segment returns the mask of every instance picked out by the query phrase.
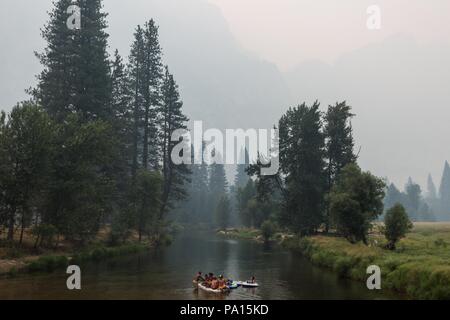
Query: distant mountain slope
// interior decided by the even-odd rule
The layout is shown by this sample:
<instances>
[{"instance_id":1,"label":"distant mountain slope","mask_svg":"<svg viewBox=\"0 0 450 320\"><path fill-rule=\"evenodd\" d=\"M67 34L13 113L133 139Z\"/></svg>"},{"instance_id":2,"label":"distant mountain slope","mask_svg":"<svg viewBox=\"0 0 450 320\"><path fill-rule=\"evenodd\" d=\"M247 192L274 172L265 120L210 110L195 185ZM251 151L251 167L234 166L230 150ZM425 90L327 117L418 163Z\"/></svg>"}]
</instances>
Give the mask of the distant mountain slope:
<instances>
[{"instance_id":1,"label":"distant mountain slope","mask_svg":"<svg viewBox=\"0 0 450 320\"><path fill-rule=\"evenodd\" d=\"M217 7L204 0L135 0L125 3L120 0L104 0L105 9L109 14L108 18L111 50L118 48L123 56L128 56L135 26L153 17L160 26L160 35L165 57L180 86L187 113L194 120L204 120L208 125L218 127L266 127L271 125L281 112L279 108L287 104L289 93L282 75L273 64L265 62L243 50L229 30L226 21ZM42 49L44 43L40 36L40 30L47 19L47 13L51 8L51 0L33 1L32 7L29 0L2 0L0 7L1 44L0 59L2 70L0 77L0 104L3 109L8 109L17 101L25 98L24 89L34 84L36 75L41 69L32 51Z\"/></svg>"},{"instance_id":2,"label":"distant mountain slope","mask_svg":"<svg viewBox=\"0 0 450 320\"><path fill-rule=\"evenodd\" d=\"M193 120L204 120L210 125L216 127L235 127L270 126L281 114L280 108L289 101L289 92L282 75L272 63L265 62L243 50L232 35L220 10L215 6L204 0L139 0L119 11L121 4L116 1L106 3L110 13L112 44L120 47L123 54L129 42L130 27L153 17L160 26L161 43L165 54L165 58L180 85L187 112ZM120 18L116 12L121 12Z\"/></svg>"},{"instance_id":3,"label":"distant mountain slope","mask_svg":"<svg viewBox=\"0 0 450 320\"><path fill-rule=\"evenodd\" d=\"M450 136L450 128L448 121L450 102L450 48L449 44L440 46L422 45L405 36L394 36L379 43L370 45L342 56L332 65L316 62L307 62L285 75L295 101L310 101L318 99L325 107L339 100L347 100L353 107L357 117L353 123L357 142L361 147L361 163L382 176L388 176L398 183L403 184L410 175L420 175L416 178L424 183L429 170L433 170L434 176L439 176L443 161L450 157L449 150L442 145L443 139Z\"/></svg>"}]
</instances>

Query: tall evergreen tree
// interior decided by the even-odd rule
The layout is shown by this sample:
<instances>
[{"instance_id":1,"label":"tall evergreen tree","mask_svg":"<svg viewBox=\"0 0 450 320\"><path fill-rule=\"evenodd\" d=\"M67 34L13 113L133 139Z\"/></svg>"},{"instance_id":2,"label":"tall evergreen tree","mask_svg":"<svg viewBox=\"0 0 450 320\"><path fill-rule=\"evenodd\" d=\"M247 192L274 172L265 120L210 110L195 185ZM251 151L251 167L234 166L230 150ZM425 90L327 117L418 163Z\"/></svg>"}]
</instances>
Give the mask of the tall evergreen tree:
<instances>
[{"instance_id":1,"label":"tall evergreen tree","mask_svg":"<svg viewBox=\"0 0 450 320\"><path fill-rule=\"evenodd\" d=\"M351 123L351 119L355 115L351 113L351 107L344 101L333 106L329 106L324 118L325 125L324 130L326 145L327 171L327 189L329 193L342 168L351 163L356 163L357 157L354 152L354 142ZM329 224L329 205L327 204L326 216L325 219L326 229L328 232Z\"/></svg>"},{"instance_id":2,"label":"tall evergreen tree","mask_svg":"<svg viewBox=\"0 0 450 320\"><path fill-rule=\"evenodd\" d=\"M405 188L406 194L406 207L408 214L413 221L417 221L419 217L419 211L421 204L422 199L421 196L421 186L413 182L412 178L410 177L407 184Z\"/></svg>"},{"instance_id":3,"label":"tall evergreen tree","mask_svg":"<svg viewBox=\"0 0 450 320\"><path fill-rule=\"evenodd\" d=\"M245 149L240 151L240 160L236 167L236 173L234 181L234 185L237 189L240 188L245 187L249 179L249 177L247 173L247 169L249 165L249 157L247 149L245 148Z\"/></svg>"},{"instance_id":4,"label":"tall evergreen tree","mask_svg":"<svg viewBox=\"0 0 450 320\"><path fill-rule=\"evenodd\" d=\"M439 212L439 202L437 190L433 180L431 174L428 175L427 186L427 192L424 203L422 203L421 210L421 211L424 216L425 221L435 221L436 219L435 214Z\"/></svg>"},{"instance_id":5,"label":"tall evergreen tree","mask_svg":"<svg viewBox=\"0 0 450 320\"><path fill-rule=\"evenodd\" d=\"M291 108L282 117L279 124L280 136L280 166L285 178L286 188L282 218L283 222L302 235L310 234L316 231L323 221L324 195L326 185L325 166L325 144L322 126L321 114L319 110L319 103L315 102L310 108L304 104Z\"/></svg>"},{"instance_id":6,"label":"tall evergreen tree","mask_svg":"<svg viewBox=\"0 0 450 320\"><path fill-rule=\"evenodd\" d=\"M427 184L427 198L432 201L436 200L437 198L437 191L433 180L431 174L428 175Z\"/></svg>"},{"instance_id":7,"label":"tall evergreen tree","mask_svg":"<svg viewBox=\"0 0 450 320\"><path fill-rule=\"evenodd\" d=\"M225 194L220 197L218 202L216 205L215 212L216 224L219 228L224 229L225 229L229 226L230 216L230 212L231 208L230 205L230 201L227 195Z\"/></svg>"},{"instance_id":8,"label":"tall evergreen tree","mask_svg":"<svg viewBox=\"0 0 450 320\"><path fill-rule=\"evenodd\" d=\"M202 156L202 164L195 164L194 159L195 155L193 145L191 149L192 164L189 166L191 173L191 182L187 190L188 196L189 199L185 205L185 215L182 217L183 221L188 221L197 223L205 220L207 216L207 212L205 204L207 201L208 191L208 168Z\"/></svg>"},{"instance_id":9,"label":"tall evergreen tree","mask_svg":"<svg viewBox=\"0 0 450 320\"><path fill-rule=\"evenodd\" d=\"M180 164L176 165L172 160L171 156L175 146L180 142L178 141L172 141L172 135L177 130L187 130L186 124L189 119L183 114L182 109L183 104L180 98L177 85L172 74L169 73L168 67L166 67L164 79L162 87L162 105L160 111L161 145L162 163L163 187L162 198L161 203L160 218L162 218L167 210L173 207L173 203L182 199L186 198L186 186L189 181L190 172L186 164Z\"/></svg>"},{"instance_id":10,"label":"tall evergreen tree","mask_svg":"<svg viewBox=\"0 0 450 320\"><path fill-rule=\"evenodd\" d=\"M47 45L43 52L37 55L44 69L38 77L38 87L32 92L40 104L44 106L51 116L61 121L70 113L78 112L84 121L99 119L111 121L110 95L111 91L110 71L107 50L106 14L102 10L102 0L58 0L50 14L50 20L41 32ZM81 28L72 30L67 27L66 23L70 15L66 10L74 4L81 8Z\"/></svg>"},{"instance_id":11,"label":"tall evergreen tree","mask_svg":"<svg viewBox=\"0 0 450 320\"><path fill-rule=\"evenodd\" d=\"M132 93L131 106L132 104L132 121L133 125L132 132L132 176L134 181L137 171L140 166L140 156L142 153L142 148L140 148L141 130L143 110L143 97L141 88L143 80L142 79L144 71L144 30L138 25L134 34L134 39L129 57L128 72L129 82Z\"/></svg>"},{"instance_id":12,"label":"tall evergreen tree","mask_svg":"<svg viewBox=\"0 0 450 320\"><path fill-rule=\"evenodd\" d=\"M228 184L226 176L225 167L222 160L221 162L220 160L222 156L221 154L215 155L216 151L214 149L213 155L217 161L213 163L209 166L209 181L208 185L209 189L209 196L208 203L209 215L208 222L211 224L214 220L212 216L221 196L228 193Z\"/></svg>"},{"instance_id":13,"label":"tall evergreen tree","mask_svg":"<svg viewBox=\"0 0 450 320\"><path fill-rule=\"evenodd\" d=\"M114 51L114 59L111 66L111 107L113 115L115 128L120 135L126 137L126 143L128 143L131 137L132 117L132 110L131 105L132 97L132 93L129 80L123 59L117 50Z\"/></svg>"},{"instance_id":14,"label":"tall evergreen tree","mask_svg":"<svg viewBox=\"0 0 450 320\"><path fill-rule=\"evenodd\" d=\"M153 19L145 24L144 29L144 33L143 68L141 85L144 109L143 130L143 166L146 170L150 166L154 169L159 168L158 142L157 128L158 108L161 103L161 94L160 90L163 78L163 69L161 59L161 50L158 37L158 28ZM166 76L167 78L167 69Z\"/></svg>"},{"instance_id":15,"label":"tall evergreen tree","mask_svg":"<svg viewBox=\"0 0 450 320\"><path fill-rule=\"evenodd\" d=\"M133 144L133 132L132 93L128 76L125 65L117 49L114 54L114 59L111 66L112 87L111 100L111 106L113 117L112 125L113 129L113 137L117 145L117 157L114 158L110 169L116 185L114 199L115 205L111 214L111 238L112 242L116 242L120 240L124 241L129 232L132 227L133 222L129 213L130 201L130 189L132 182Z\"/></svg>"},{"instance_id":16,"label":"tall evergreen tree","mask_svg":"<svg viewBox=\"0 0 450 320\"><path fill-rule=\"evenodd\" d=\"M400 190L396 187L394 183L391 183L387 189L385 198L384 199L384 207L387 211L388 210L393 207L397 204L399 204L403 203L404 198L402 197L404 196Z\"/></svg>"},{"instance_id":17,"label":"tall evergreen tree","mask_svg":"<svg viewBox=\"0 0 450 320\"><path fill-rule=\"evenodd\" d=\"M450 219L450 167L448 162L446 160L443 173L439 190L440 204L440 208L441 218L448 220Z\"/></svg>"},{"instance_id":18,"label":"tall evergreen tree","mask_svg":"<svg viewBox=\"0 0 450 320\"><path fill-rule=\"evenodd\" d=\"M237 194L237 200L238 214L241 222L245 227L250 227L254 224L253 220L253 213L249 210L251 210L250 201L256 198L256 191L254 183L252 179L249 179L247 183L243 188L239 188Z\"/></svg>"}]
</instances>

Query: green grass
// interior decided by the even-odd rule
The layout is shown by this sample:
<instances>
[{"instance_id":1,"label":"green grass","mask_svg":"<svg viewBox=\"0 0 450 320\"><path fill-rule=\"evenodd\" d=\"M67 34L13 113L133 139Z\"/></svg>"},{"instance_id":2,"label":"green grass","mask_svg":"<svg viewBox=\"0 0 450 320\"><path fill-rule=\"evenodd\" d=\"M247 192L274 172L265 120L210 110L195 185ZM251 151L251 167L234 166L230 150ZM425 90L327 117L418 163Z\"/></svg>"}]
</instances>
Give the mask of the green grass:
<instances>
[{"instance_id":1,"label":"green grass","mask_svg":"<svg viewBox=\"0 0 450 320\"><path fill-rule=\"evenodd\" d=\"M295 238L286 239L283 243L286 247L300 252L309 258L314 264L332 269L342 276L364 281L367 277L366 270L367 266L374 264L380 266L382 273L382 286L391 289L408 294L411 298L424 299L450 299L450 224L440 223L430 223L424 224L420 223L416 225L412 232L408 234L406 238L401 240L396 251L390 251L382 248L387 243L381 235L371 235L369 247L362 244L352 244L344 239L330 236L317 236L305 238Z\"/></svg>"}]
</instances>

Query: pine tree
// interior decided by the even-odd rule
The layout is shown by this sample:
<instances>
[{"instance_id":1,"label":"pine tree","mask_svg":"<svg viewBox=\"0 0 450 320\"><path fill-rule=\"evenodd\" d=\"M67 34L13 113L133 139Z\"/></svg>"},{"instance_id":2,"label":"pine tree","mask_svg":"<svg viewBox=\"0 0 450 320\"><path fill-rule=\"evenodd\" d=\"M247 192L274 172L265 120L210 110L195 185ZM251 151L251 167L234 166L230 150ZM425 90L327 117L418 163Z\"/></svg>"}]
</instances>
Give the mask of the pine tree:
<instances>
[{"instance_id":1,"label":"pine tree","mask_svg":"<svg viewBox=\"0 0 450 320\"><path fill-rule=\"evenodd\" d=\"M422 199L421 198L421 189L419 185L413 182L412 178L410 177L407 184L405 188L406 194L406 207L408 214L412 220L417 221L419 217L419 211L421 204Z\"/></svg>"},{"instance_id":2,"label":"pine tree","mask_svg":"<svg viewBox=\"0 0 450 320\"><path fill-rule=\"evenodd\" d=\"M240 220L243 225L247 227L251 227L254 223L253 222L253 214L250 210L250 201L256 198L256 191L254 183L252 179L249 179L247 183L243 188L239 188L237 192L237 201L238 213Z\"/></svg>"},{"instance_id":3,"label":"pine tree","mask_svg":"<svg viewBox=\"0 0 450 320\"><path fill-rule=\"evenodd\" d=\"M437 193L435 185L433 180L431 174L428 175L427 184L427 198L432 201L436 200L437 198Z\"/></svg>"},{"instance_id":4,"label":"pine tree","mask_svg":"<svg viewBox=\"0 0 450 320\"><path fill-rule=\"evenodd\" d=\"M440 212L443 219L448 220L450 217L450 167L448 162L446 160L443 173L439 190L440 204Z\"/></svg>"},{"instance_id":5,"label":"pine tree","mask_svg":"<svg viewBox=\"0 0 450 320\"><path fill-rule=\"evenodd\" d=\"M324 132L326 141L327 174L328 192L330 192L333 185L343 167L351 163L356 163L357 157L354 153L354 143L351 122L352 117L355 115L351 113L351 108L345 101L334 106L329 106L324 118L325 122ZM329 205L327 205L326 216L325 220L326 226L327 232L329 228Z\"/></svg>"},{"instance_id":6,"label":"pine tree","mask_svg":"<svg viewBox=\"0 0 450 320\"><path fill-rule=\"evenodd\" d=\"M112 62L111 73L112 90L111 97L111 107L113 116L113 120L112 122L116 140L121 152L121 156L118 160L127 172L128 175L131 171L133 148L133 115L131 101L132 103L132 94L130 86L130 83L122 57L119 54L117 49L114 54L114 61Z\"/></svg>"},{"instance_id":7,"label":"pine tree","mask_svg":"<svg viewBox=\"0 0 450 320\"><path fill-rule=\"evenodd\" d=\"M194 149L192 145L191 150L192 163L189 167L191 172L191 182L187 191L189 200L185 205L185 215L183 218L184 221L199 222L204 221L207 216L207 211L205 205L207 201L208 193L208 168L206 164L202 159L202 164L194 164Z\"/></svg>"},{"instance_id":8,"label":"pine tree","mask_svg":"<svg viewBox=\"0 0 450 320\"><path fill-rule=\"evenodd\" d=\"M216 222L217 226L223 230L227 228L229 226L230 216L230 212L231 208L230 205L230 201L227 195L225 194L220 197L218 202L216 205L215 210Z\"/></svg>"},{"instance_id":9,"label":"pine tree","mask_svg":"<svg viewBox=\"0 0 450 320\"><path fill-rule=\"evenodd\" d=\"M439 202L437 190L436 188L433 180L431 174L428 175L427 186L427 194L425 200L426 201L422 204L421 213L422 211L426 221L435 221L436 217L435 218L435 213L439 212Z\"/></svg>"},{"instance_id":10,"label":"pine tree","mask_svg":"<svg viewBox=\"0 0 450 320\"><path fill-rule=\"evenodd\" d=\"M280 167L285 177L284 207L282 211L282 221L295 231L303 235L314 233L319 227L323 221L324 195L326 189L325 162L325 143L322 128L321 114L319 110L319 103L315 102L310 108L304 104L291 108L282 117L279 124L280 132Z\"/></svg>"},{"instance_id":11,"label":"pine tree","mask_svg":"<svg viewBox=\"0 0 450 320\"><path fill-rule=\"evenodd\" d=\"M132 179L133 132L132 93L127 72L122 58L116 49L114 56L111 67L111 81L112 85L111 102L111 106L113 117L112 123L114 139L117 147L117 157L113 158L113 163L110 170L116 184L114 212L111 213L111 238L112 242L116 242L120 240L124 241L128 233L132 226L131 218L129 213L130 201L130 190Z\"/></svg>"},{"instance_id":12,"label":"pine tree","mask_svg":"<svg viewBox=\"0 0 450 320\"><path fill-rule=\"evenodd\" d=\"M244 187L247 183L249 179L249 177L247 173L247 169L249 165L249 156L246 148L243 150L241 150L240 155L240 160L236 167L236 173L234 181L234 185L237 189L240 188Z\"/></svg>"},{"instance_id":13,"label":"pine tree","mask_svg":"<svg viewBox=\"0 0 450 320\"><path fill-rule=\"evenodd\" d=\"M208 222L212 224L213 220L212 215L219 201L220 197L227 193L228 189L228 184L226 176L225 168L221 160L221 154L214 158L219 159L210 165L209 171L209 181L208 185L209 189L209 198L208 203L209 213ZM215 155L216 151L213 151L213 156Z\"/></svg>"},{"instance_id":14,"label":"pine tree","mask_svg":"<svg viewBox=\"0 0 450 320\"><path fill-rule=\"evenodd\" d=\"M404 199L403 196L404 196L400 190L396 187L394 183L391 183L387 189L385 198L384 199L384 206L385 210L388 210L393 207L397 204L402 204Z\"/></svg>"},{"instance_id":15,"label":"pine tree","mask_svg":"<svg viewBox=\"0 0 450 320\"><path fill-rule=\"evenodd\" d=\"M168 67L166 66L164 80L162 86L162 105L160 111L161 145L162 163L163 187L160 215L161 220L167 210L173 207L173 203L186 198L186 192L185 188L189 180L190 172L186 164L175 165L171 158L173 149L180 142L176 141L172 141L172 135L176 130L187 129L186 123L189 119L183 114L182 109L183 104L180 98L177 85L172 74L169 73Z\"/></svg>"},{"instance_id":16,"label":"pine tree","mask_svg":"<svg viewBox=\"0 0 450 320\"><path fill-rule=\"evenodd\" d=\"M144 110L143 129L143 157L142 162L145 169L149 166L154 169L157 169L159 165L159 154L157 139L158 139L157 130L158 107L161 105L161 96L160 89L163 75L161 57L161 50L158 37L158 28L153 19L145 24L144 29L144 36L143 65L142 80L141 84Z\"/></svg>"},{"instance_id":17,"label":"pine tree","mask_svg":"<svg viewBox=\"0 0 450 320\"><path fill-rule=\"evenodd\" d=\"M111 66L111 108L115 122L121 122L115 124L119 127L117 129L121 131L121 134L128 135L129 126L132 119L131 108L132 93L130 89L130 85L123 59L117 50L114 51L114 59Z\"/></svg>"},{"instance_id":18,"label":"pine tree","mask_svg":"<svg viewBox=\"0 0 450 320\"><path fill-rule=\"evenodd\" d=\"M131 103L132 107L132 121L133 125L132 134L132 173L133 181L135 178L140 165L139 159L142 152L140 146L141 130L143 110L143 97L141 88L142 78L144 67L144 30L138 25L134 34L134 41L131 47L130 57L129 55L128 73L130 88L132 95Z\"/></svg>"},{"instance_id":19,"label":"pine tree","mask_svg":"<svg viewBox=\"0 0 450 320\"><path fill-rule=\"evenodd\" d=\"M37 55L44 69L38 77L38 85L33 94L40 104L44 106L51 116L61 122L68 114L77 112L84 121L99 119L110 121L112 116L110 106L111 84L110 71L107 50L108 34L104 31L107 27L106 20L106 15L102 10L102 0L78 0L74 2L70 0L59 0L50 14L50 19L41 34L48 44L43 53ZM67 10L73 3L81 8L81 28L72 30L67 27L66 22L69 17Z\"/></svg>"}]
</instances>

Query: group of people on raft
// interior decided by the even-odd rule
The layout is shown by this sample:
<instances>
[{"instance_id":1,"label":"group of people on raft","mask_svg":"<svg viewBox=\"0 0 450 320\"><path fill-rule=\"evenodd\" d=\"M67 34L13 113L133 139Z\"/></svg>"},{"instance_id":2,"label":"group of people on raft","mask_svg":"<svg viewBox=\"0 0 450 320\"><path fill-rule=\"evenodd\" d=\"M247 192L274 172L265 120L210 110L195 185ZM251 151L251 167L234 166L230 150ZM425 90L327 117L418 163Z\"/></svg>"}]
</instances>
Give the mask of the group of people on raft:
<instances>
[{"instance_id":1,"label":"group of people on raft","mask_svg":"<svg viewBox=\"0 0 450 320\"><path fill-rule=\"evenodd\" d=\"M224 277L223 275L220 275L216 277L213 273L208 273L204 275L203 274L200 270L194 278L194 282L201 284L206 287L211 289L218 290L216 289L223 290L228 289L233 283L233 281ZM256 279L254 276L247 282L252 283L256 283Z\"/></svg>"}]
</instances>

